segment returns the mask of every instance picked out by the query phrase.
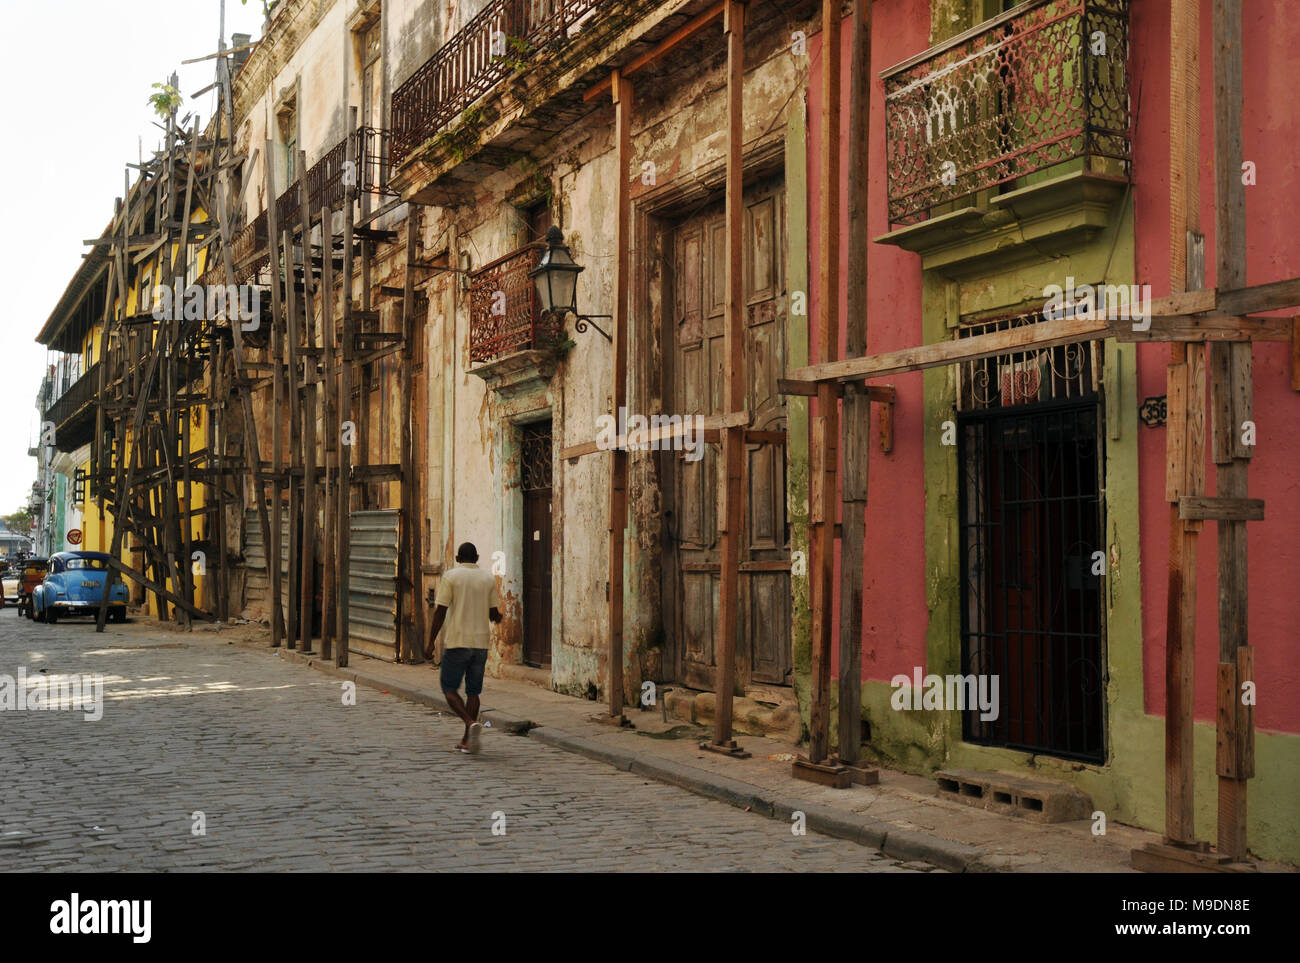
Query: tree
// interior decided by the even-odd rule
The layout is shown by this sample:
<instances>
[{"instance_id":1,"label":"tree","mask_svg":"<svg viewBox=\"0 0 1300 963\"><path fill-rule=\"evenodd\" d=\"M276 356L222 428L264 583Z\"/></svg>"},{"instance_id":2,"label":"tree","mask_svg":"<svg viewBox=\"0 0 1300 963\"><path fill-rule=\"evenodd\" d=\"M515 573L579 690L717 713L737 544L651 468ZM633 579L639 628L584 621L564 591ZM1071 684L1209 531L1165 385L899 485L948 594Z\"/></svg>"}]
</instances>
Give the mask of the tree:
<instances>
[{"instance_id":1,"label":"tree","mask_svg":"<svg viewBox=\"0 0 1300 963\"><path fill-rule=\"evenodd\" d=\"M30 511L26 506L16 512L6 515L0 516L0 521L9 531L26 536L30 536L33 523Z\"/></svg>"}]
</instances>

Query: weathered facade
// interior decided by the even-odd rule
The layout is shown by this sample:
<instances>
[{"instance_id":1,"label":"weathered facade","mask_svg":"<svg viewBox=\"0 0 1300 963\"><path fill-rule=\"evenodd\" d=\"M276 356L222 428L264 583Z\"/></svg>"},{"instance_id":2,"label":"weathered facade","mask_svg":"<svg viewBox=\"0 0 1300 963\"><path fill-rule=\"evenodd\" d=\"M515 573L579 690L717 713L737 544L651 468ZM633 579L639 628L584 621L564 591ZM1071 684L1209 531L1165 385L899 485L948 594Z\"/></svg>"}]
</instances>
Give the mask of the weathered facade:
<instances>
[{"instance_id":1,"label":"weathered facade","mask_svg":"<svg viewBox=\"0 0 1300 963\"><path fill-rule=\"evenodd\" d=\"M499 579L506 619L494 632L490 670L608 703L615 719L653 683L674 710L717 724L716 749L737 729L781 729L809 741L815 765L831 746L911 771L963 768L1045 776L1082 788L1110 819L1159 827L1164 793L1165 690L1167 554L1187 521L1167 489L1168 432L1156 414L1169 363L1196 365L1206 349L1126 340L1104 325L1041 347L1004 346L1083 319L1078 300L1049 315L1047 291L1096 285L1114 307L1214 286L1215 136L1208 123L1178 143L1204 160L1187 171L1169 147L1171 17L1125 0L875 0L868 34L852 5L695 0L281 1L257 46L232 60L226 111L205 133L218 169L190 218L209 225L195 277L263 292L259 324L215 324L216 354L203 359L216 481L193 497L220 501L192 537L224 541L220 604L273 620L274 642L418 662L427 600L461 542L472 541ZM1254 668L1267 697L1250 714L1250 846L1264 857L1300 859L1292 802L1300 786L1300 702L1287 694L1286 629L1297 603L1286 585L1300 518L1285 508L1296 378L1279 323L1254 321L1207 340L1253 337L1258 446L1249 492L1269 502L1269 522L1250 527L1251 577ZM1300 254L1283 218L1295 171L1280 162L1295 116L1272 106L1269 65L1296 32L1274 14L1244 22L1245 152L1265 174L1248 189L1251 283L1291 278ZM1201 560L1193 723L1186 730L1197 770L1227 778L1215 745L1214 564ZM899 709L896 679L914 672L998 677L998 717L947 707ZM93 259L45 331L51 344L89 359L98 350ZM559 242L582 268L573 312L543 313L533 273ZM1216 797L1204 781L1187 804L1209 825ZM877 365L884 378L825 368L838 357ZM87 511L86 531L108 547L109 520ZM1171 206L1170 178L1199 187ZM1198 93L1212 113L1207 66Z\"/></svg>"}]
</instances>

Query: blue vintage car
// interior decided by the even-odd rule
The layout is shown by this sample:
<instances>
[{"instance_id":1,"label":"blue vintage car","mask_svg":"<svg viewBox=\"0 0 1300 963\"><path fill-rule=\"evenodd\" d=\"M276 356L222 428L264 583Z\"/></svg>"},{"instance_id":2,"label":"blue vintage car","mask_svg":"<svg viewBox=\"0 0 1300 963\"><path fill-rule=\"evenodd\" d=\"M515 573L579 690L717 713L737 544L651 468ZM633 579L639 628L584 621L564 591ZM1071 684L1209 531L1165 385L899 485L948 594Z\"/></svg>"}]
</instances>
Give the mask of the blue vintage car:
<instances>
[{"instance_id":1,"label":"blue vintage car","mask_svg":"<svg viewBox=\"0 0 1300 963\"><path fill-rule=\"evenodd\" d=\"M88 551L71 551L52 554L49 559L49 570L44 580L32 593L32 613L35 621L55 623L61 615L97 614L105 584L109 582L109 603L108 618L113 621L125 622L128 588L109 566L110 556L105 553Z\"/></svg>"}]
</instances>

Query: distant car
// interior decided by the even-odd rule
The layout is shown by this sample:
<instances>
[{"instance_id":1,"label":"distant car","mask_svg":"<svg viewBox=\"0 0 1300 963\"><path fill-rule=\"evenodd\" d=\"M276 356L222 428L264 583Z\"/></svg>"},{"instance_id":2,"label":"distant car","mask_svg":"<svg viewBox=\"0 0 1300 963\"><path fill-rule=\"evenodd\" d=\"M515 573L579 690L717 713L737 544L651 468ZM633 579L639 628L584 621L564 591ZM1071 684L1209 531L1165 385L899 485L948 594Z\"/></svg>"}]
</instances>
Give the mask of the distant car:
<instances>
[{"instance_id":1,"label":"distant car","mask_svg":"<svg viewBox=\"0 0 1300 963\"><path fill-rule=\"evenodd\" d=\"M17 599L19 616L26 615L29 619L33 618L32 605L32 595L36 587L40 585L48 571L49 564L47 558L37 557L29 557L22 562L19 569L21 580L18 587Z\"/></svg>"},{"instance_id":2,"label":"distant car","mask_svg":"<svg viewBox=\"0 0 1300 963\"><path fill-rule=\"evenodd\" d=\"M0 607L18 602L22 583L21 570L17 568L9 568L0 575L0 591L4 597Z\"/></svg>"},{"instance_id":3,"label":"distant car","mask_svg":"<svg viewBox=\"0 0 1300 963\"><path fill-rule=\"evenodd\" d=\"M60 616L77 615L95 615L102 601L104 588L108 584L108 616L112 621L125 622L128 588L111 569L109 564L110 556L104 553L87 551L56 552L49 560L49 571L40 585L33 591L31 600L33 619L39 622L56 622Z\"/></svg>"}]
</instances>

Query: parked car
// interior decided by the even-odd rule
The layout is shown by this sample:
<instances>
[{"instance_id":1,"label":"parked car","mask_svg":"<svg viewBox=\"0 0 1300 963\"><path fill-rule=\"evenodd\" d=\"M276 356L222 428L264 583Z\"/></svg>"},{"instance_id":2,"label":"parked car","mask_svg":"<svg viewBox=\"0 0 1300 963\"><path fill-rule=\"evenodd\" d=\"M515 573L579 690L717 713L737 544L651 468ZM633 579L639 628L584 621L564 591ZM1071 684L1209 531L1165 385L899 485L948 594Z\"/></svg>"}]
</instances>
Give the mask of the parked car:
<instances>
[{"instance_id":1,"label":"parked car","mask_svg":"<svg viewBox=\"0 0 1300 963\"><path fill-rule=\"evenodd\" d=\"M21 576L17 592L18 612L19 616L26 615L29 619L33 618L32 605L32 595L36 587L40 585L47 573L49 565L48 560L42 557L29 557L23 561L19 571Z\"/></svg>"},{"instance_id":2,"label":"parked car","mask_svg":"<svg viewBox=\"0 0 1300 963\"><path fill-rule=\"evenodd\" d=\"M21 588L22 573L20 568L14 567L5 570L0 576L0 608L18 601Z\"/></svg>"},{"instance_id":3,"label":"parked car","mask_svg":"<svg viewBox=\"0 0 1300 963\"><path fill-rule=\"evenodd\" d=\"M105 553L88 551L58 552L50 556L48 573L32 594L33 620L54 623L63 615L94 615L98 610L106 583L109 591L109 619L119 622L125 621L128 592L127 587L110 567L110 556Z\"/></svg>"}]
</instances>

